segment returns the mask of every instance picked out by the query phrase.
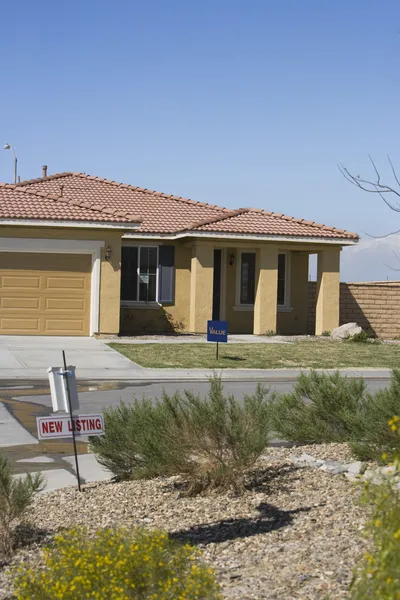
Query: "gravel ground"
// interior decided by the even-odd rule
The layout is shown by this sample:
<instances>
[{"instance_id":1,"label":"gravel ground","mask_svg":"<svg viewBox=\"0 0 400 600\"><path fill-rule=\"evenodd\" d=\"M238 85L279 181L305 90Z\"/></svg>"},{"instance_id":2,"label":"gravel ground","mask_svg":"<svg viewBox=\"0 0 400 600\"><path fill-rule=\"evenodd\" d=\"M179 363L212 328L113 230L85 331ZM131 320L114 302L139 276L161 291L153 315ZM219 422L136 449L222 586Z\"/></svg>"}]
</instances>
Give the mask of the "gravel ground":
<instances>
[{"instance_id":1,"label":"gravel ground","mask_svg":"<svg viewBox=\"0 0 400 600\"><path fill-rule=\"evenodd\" d=\"M245 600L251 598L277 600L307 599L338 600L346 598L352 570L362 553L364 545L361 535L364 521L364 510L358 505L359 488L341 476L332 476L314 469L295 467L286 458L296 450L285 448L273 448L249 476L248 490L240 498L228 494L190 498L182 496L176 478L114 484L106 483L88 485L80 495L73 487L42 495L36 499L29 522L36 530L29 544L17 551L13 565L25 560L40 563L40 530L48 531L47 540L57 529L83 523L91 529L101 526L142 524L152 528L165 528L180 540L196 542L202 548L205 559L215 567L226 598ZM301 451L323 459L345 460L351 457L346 445L302 446ZM0 572L0 599L12 598L8 566Z\"/></svg>"}]
</instances>

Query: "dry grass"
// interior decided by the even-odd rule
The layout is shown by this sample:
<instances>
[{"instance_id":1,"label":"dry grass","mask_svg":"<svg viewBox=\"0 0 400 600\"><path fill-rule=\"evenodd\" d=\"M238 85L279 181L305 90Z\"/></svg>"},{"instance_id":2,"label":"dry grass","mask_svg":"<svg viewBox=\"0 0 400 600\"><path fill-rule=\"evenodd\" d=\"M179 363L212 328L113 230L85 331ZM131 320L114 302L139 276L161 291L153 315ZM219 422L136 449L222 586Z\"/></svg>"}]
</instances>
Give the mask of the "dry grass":
<instances>
[{"instance_id":1,"label":"dry grass","mask_svg":"<svg viewBox=\"0 0 400 600\"><path fill-rule=\"evenodd\" d=\"M220 360L215 359L215 344L169 344L110 344L111 347L143 367L156 368L193 368L222 369L226 368L243 369L308 368L344 368L349 367L394 368L400 366L400 345L391 345L371 343L328 342L323 340L310 342L299 342L279 344L220 344Z\"/></svg>"}]
</instances>

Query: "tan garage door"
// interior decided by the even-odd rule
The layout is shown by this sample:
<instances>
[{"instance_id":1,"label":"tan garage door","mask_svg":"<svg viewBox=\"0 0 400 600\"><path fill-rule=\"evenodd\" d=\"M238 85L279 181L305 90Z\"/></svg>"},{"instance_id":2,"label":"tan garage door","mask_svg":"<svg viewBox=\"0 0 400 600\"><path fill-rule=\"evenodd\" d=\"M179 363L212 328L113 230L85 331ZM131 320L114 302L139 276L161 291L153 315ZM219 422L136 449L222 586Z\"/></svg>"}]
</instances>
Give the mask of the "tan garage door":
<instances>
[{"instance_id":1,"label":"tan garage door","mask_svg":"<svg viewBox=\"0 0 400 600\"><path fill-rule=\"evenodd\" d=\"M90 330L91 255L20 253L8 253L0 253L0 334L18 335L89 335Z\"/></svg>"}]
</instances>

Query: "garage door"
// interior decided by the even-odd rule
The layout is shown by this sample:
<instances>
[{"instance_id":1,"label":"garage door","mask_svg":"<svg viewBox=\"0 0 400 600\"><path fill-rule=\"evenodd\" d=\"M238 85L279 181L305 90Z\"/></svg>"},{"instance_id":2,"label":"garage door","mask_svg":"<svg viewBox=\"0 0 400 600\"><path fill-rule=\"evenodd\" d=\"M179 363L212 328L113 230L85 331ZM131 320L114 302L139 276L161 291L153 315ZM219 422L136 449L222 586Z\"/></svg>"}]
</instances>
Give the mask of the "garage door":
<instances>
[{"instance_id":1,"label":"garage door","mask_svg":"<svg viewBox=\"0 0 400 600\"><path fill-rule=\"evenodd\" d=\"M18 335L89 335L90 330L91 255L66 254L9 253L0 253L0 334Z\"/></svg>"}]
</instances>

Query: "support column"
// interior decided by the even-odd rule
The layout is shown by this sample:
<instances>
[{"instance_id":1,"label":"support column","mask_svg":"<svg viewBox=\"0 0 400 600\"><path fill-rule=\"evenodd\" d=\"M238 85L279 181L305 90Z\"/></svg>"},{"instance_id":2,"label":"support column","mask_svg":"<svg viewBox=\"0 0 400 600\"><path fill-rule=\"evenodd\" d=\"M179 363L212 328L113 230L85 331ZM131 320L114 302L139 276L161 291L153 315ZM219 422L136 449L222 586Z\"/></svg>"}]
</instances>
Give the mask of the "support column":
<instances>
[{"instance_id":1,"label":"support column","mask_svg":"<svg viewBox=\"0 0 400 600\"><path fill-rule=\"evenodd\" d=\"M205 333L207 330L207 320L211 320L212 316L214 253L214 249L212 245L197 243L192 246L191 273L190 298L190 332L195 333Z\"/></svg>"},{"instance_id":2,"label":"support column","mask_svg":"<svg viewBox=\"0 0 400 600\"><path fill-rule=\"evenodd\" d=\"M320 335L325 331L330 331L339 326L340 279L340 247L336 247L322 250L318 254L317 296L316 307L316 321L315 334Z\"/></svg>"},{"instance_id":3,"label":"support column","mask_svg":"<svg viewBox=\"0 0 400 600\"><path fill-rule=\"evenodd\" d=\"M268 331L276 332L277 322L277 296L278 274L278 248L269 244L258 248L256 255L256 287L254 311L254 318L253 331L254 335L260 335L264 334Z\"/></svg>"}]
</instances>

